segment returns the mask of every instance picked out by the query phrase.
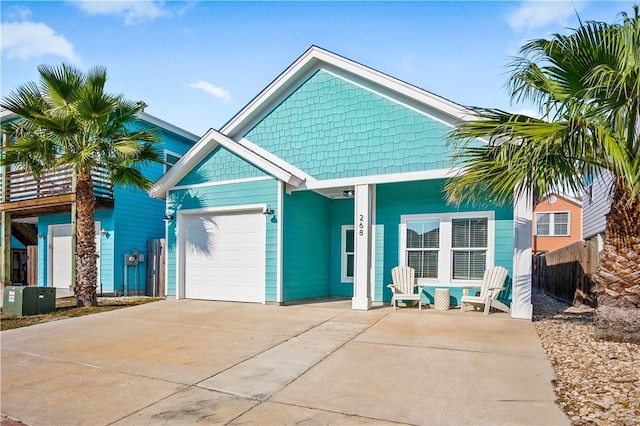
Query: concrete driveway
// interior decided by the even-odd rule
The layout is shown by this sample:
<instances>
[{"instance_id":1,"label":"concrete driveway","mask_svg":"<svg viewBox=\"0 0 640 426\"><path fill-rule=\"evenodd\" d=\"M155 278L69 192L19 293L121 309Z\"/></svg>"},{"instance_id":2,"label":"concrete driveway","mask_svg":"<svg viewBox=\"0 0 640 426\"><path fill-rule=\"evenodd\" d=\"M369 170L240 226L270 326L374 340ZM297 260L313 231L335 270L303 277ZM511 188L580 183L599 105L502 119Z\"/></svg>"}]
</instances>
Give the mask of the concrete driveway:
<instances>
[{"instance_id":1,"label":"concrete driveway","mask_svg":"<svg viewBox=\"0 0 640 426\"><path fill-rule=\"evenodd\" d=\"M351 311L349 301L333 301L284 307L191 300L168 300L125 309L1 332L1 412L31 425L260 424L401 424L451 425L468 424L567 425L571 423L554 402L553 372L530 322L510 319L505 313L484 317L481 312L470 312L380 308L367 311Z\"/></svg>"}]
</instances>

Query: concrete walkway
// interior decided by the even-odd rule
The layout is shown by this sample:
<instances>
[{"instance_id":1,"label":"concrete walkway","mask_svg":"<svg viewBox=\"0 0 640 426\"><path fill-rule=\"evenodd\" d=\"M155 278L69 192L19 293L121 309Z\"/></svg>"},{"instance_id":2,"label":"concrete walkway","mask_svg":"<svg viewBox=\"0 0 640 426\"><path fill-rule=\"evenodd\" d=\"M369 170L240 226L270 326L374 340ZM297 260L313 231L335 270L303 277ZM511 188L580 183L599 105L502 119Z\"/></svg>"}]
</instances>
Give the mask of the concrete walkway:
<instances>
[{"instance_id":1,"label":"concrete walkway","mask_svg":"<svg viewBox=\"0 0 640 426\"><path fill-rule=\"evenodd\" d=\"M1 412L31 425L280 424L398 424L458 425L462 424L567 425L571 423L554 402L553 372L530 321L512 320L500 313L485 317L479 312L470 312L380 308L364 312L350 310L350 301L334 301L285 307L189 300L170 300L2 332Z\"/></svg>"}]
</instances>

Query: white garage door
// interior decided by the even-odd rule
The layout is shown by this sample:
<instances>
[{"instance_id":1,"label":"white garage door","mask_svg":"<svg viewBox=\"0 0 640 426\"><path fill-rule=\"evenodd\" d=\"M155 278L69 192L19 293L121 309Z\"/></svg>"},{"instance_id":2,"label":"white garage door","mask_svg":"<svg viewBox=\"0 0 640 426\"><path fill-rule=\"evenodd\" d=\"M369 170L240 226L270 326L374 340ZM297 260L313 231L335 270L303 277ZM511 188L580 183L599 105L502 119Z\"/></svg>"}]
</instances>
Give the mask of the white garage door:
<instances>
[{"instance_id":1,"label":"white garage door","mask_svg":"<svg viewBox=\"0 0 640 426\"><path fill-rule=\"evenodd\" d=\"M71 241L71 225L52 225L49 229L49 234L51 239L49 263L50 279L50 286L67 289L72 285L71 278L71 256L72 252ZM101 223L96 221L95 226L96 238L95 236L96 246L96 250L98 257L97 262L98 281L97 293L101 292L100 275L100 235Z\"/></svg>"},{"instance_id":2,"label":"white garage door","mask_svg":"<svg viewBox=\"0 0 640 426\"><path fill-rule=\"evenodd\" d=\"M261 213L245 213L241 214L187 216L185 222L185 246L184 250L185 292L185 298L232 301L263 302L265 291L265 218Z\"/></svg>"}]
</instances>

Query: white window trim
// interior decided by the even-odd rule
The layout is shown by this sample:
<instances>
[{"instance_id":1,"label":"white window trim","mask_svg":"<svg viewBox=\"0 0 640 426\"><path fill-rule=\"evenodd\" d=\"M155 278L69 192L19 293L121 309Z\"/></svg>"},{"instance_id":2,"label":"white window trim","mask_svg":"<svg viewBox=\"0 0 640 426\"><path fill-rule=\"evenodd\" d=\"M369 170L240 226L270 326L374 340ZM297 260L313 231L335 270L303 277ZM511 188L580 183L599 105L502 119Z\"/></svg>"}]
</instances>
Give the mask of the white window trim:
<instances>
[{"instance_id":1,"label":"white window trim","mask_svg":"<svg viewBox=\"0 0 640 426\"><path fill-rule=\"evenodd\" d=\"M546 211L544 212L539 212L535 213L535 235L543 237L571 237L571 211ZM567 228L567 234L555 234L555 213L567 213L568 217ZM544 214L550 214L549 229L549 234L538 234L538 221L539 217Z\"/></svg>"},{"instance_id":2,"label":"white window trim","mask_svg":"<svg viewBox=\"0 0 640 426\"><path fill-rule=\"evenodd\" d=\"M341 228L341 282L346 283L354 283L354 277L347 277L347 263L346 240L346 231L355 229L354 225L343 225ZM355 249L353 253L355 262ZM355 243L355 234L354 236L354 245Z\"/></svg>"},{"instance_id":3,"label":"white window trim","mask_svg":"<svg viewBox=\"0 0 640 426\"><path fill-rule=\"evenodd\" d=\"M494 267L495 257L495 212L491 211L478 211L474 212L450 213L401 215L399 246L399 265L406 265L406 222L413 220L432 220L436 219L440 220L440 247L438 263L438 279L429 279L419 278L417 283L431 286L440 285L451 287L462 287L470 285L478 285L479 280L461 280L452 278L453 258L452 254L453 250L452 243L452 219L462 219L487 218L488 222L488 226L486 268Z\"/></svg>"},{"instance_id":4,"label":"white window trim","mask_svg":"<svg viewBox=\"0 0 640 426\"><path fill-rule=\"evenodd\" d=\"M177 158L178 160L183 156L179 154L172 151L168 150L165 149L163 153L163 163L164 173L165 173L171 168L167 168L167 156L170 155Z\"/></svg>"}]
</instances>

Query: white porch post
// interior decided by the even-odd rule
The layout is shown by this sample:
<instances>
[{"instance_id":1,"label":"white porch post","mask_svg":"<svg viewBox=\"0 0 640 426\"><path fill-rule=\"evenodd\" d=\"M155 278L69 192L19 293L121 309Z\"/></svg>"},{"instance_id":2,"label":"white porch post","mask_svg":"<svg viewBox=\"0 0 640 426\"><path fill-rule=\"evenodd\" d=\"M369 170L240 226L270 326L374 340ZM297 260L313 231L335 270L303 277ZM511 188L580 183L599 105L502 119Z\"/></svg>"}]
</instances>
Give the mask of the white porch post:
<instances>
[{"instance_id":1,"label":"white porch post","mask_svg":"<svg viewBox=\"0 0 640 426\"><path fill-rule=\"evenodd\" d=\"M525 319L532 319L532 284L531 280L532 268L532 252L531 248L532 236L532 217L533 206L532 195L527 195L529 196L517 198L514 203L514 243L513 274L512 293L511 314L512 318Z\"/></svg>"},{"instance_id":2,"label":"white porch post","mask_svg":"<svg viewBox=\"0 0 640 426\"><path fill-rule=\"evenodd\" d=\"M354 255L355 259L354 278L354 295L352 299L352 309L357 310L367 310L371 308L370 288L371 282L371 277L370 273L372 265L371 239L372 227L372 195L375 188L371 185L362 184L360 185L355 185L355 216L354 220L355 242L355 251Z\"/></svg>"}]
</instances>

